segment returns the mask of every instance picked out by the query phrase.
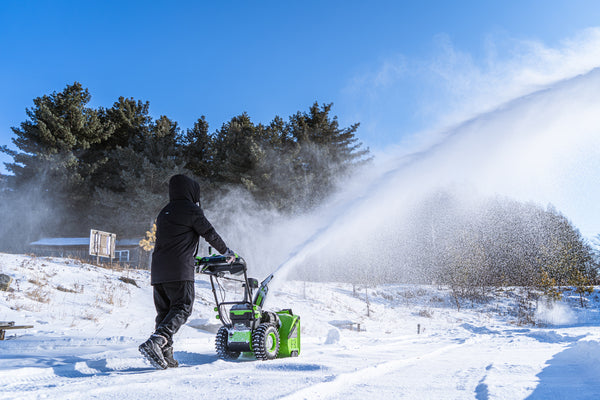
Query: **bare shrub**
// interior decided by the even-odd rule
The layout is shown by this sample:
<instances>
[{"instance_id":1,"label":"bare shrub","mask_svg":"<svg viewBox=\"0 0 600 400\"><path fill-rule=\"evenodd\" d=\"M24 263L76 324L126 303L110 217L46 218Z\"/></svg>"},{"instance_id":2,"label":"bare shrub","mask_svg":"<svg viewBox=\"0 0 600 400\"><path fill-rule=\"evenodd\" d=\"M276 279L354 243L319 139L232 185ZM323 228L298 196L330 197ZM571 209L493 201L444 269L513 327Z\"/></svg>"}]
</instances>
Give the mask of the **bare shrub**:
<instances>
[{"instance_id":1,"label":"bare shrub","mask_svg":"<svg viewBox=\"0 0 600 400\"><path fill-rule=\"evenodd\" d=\"M71 288L67 288L61 285L58 285L56 288L57 290L68 293L81 293L83 288L79 289L76 287L72 289Z\"/></svg>"},{"instance_id":2,"label":"bare shrub","mask_svg":"<svg viewBox=\"0 0 600 400\"><path fill-rule=\"evenodd\" d=\"M49 295L46 291L41 288L37 288L29 291L24 294L29 298L40 303L49 303L50 299Z\"/></svg>"},{"instance_id":3,"label":"bare shrub","mask_svg":"<svg viewBox=\"0 0 600 400\"><path fill-rule=\"evenodd\" d=\"M89 311L85 313L81 318L85 320L93 321L94 322L98 322L99 320L97 316L95 315L90 311Z\"/></svg>"}]
</instances>

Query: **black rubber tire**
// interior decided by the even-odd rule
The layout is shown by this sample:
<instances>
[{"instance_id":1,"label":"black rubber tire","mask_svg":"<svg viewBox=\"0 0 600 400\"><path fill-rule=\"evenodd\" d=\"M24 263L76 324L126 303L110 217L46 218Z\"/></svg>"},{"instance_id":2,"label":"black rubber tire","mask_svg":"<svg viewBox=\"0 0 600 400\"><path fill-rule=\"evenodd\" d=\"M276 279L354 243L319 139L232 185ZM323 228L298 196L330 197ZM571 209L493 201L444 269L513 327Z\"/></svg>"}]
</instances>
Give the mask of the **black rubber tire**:
<instances>
[{"instance_id":1,"label":"black rubber tire","mask_svg":"<svg viewBox=\"0 0 600 400\"><path fill-rule=\"evenodd\" d=\"M241 352L232 351L228 349L228 331L226 327L222 326L218 331L215 340L215 346L218 357L224 360L235 360L240 356Z\"/></svg>"},{"instance_id":2,"label":"black rubber tire","mask_svg":"<svg viewBox=\"0 0 600 400\"><path fill-rule=\"evenodd\" d=\"M254 354L258 360L266 360L275 359L278 355L280 344L278 329L273 325L265 323L261 323L252 335L252 342Z\"/></svg>"}]
</instances>

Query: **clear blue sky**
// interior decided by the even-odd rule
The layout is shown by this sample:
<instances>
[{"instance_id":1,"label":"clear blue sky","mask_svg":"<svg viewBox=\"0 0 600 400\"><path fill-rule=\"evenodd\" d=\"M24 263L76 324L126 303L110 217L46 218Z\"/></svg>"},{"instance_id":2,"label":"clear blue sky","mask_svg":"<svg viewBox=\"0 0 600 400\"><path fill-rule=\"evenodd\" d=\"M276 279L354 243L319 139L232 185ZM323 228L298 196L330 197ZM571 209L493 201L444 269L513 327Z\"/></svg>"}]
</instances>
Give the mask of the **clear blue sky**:
<instances>
[{"instance_id":1,"label":"clear blue sky","mask_svg":"<svg viewBox=\"0 0 600 400\"><path fill-rule=\"evenodd\" d=\"M246 111L255 123L267 123L276 115L283 117L308 109L313 102L334 103L333 111L344 127L356 121L363 124L357 135L367 145L376 149L397 143L408 133L426 127L430 116L420 108L422 91L419 74L407 74L395 85L385 86L386 79L395 79L403 68L415 68L418 60L435 60L440 41L450 41L452 46L476 60L486 56L486 44L490 36L540 41L549 47L600 21L600 2L590 0L454 1L312 1L111 1L41 1L1 0L0 8L0 145L11 145L12 128L26 119L25 109L32 106L32 98L58 91L77 80L90 90L93 106L110 107L121 95L149 102L152 116L166 115L179 123L182 128L190 128L200 115L206 115L212 132L234 116ZM0 155L0 161L10 161L5 155Z\"/></svg>"}]
</instances>

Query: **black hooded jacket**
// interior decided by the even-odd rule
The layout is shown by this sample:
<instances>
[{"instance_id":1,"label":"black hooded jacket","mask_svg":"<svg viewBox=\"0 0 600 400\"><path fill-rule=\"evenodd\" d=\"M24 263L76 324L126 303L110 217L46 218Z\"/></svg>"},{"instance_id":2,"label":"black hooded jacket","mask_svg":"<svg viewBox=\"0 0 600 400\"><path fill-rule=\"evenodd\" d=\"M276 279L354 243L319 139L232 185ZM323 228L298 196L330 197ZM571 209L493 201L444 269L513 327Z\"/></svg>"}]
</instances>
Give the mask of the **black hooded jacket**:
<instances>
[{"instance_id":1,"label":"black hooded jacket","mask_svg":"<svg viewBox=\"0 0 600 400\"><path fill-rule=\"evenodd\" d=\"M197 182L183 175L174 175L169 182L169 196L170 202L162 209L157 218L156 243L152 257L151 272L151 284L179 281L194 281L194 256L201 236L214 248L222 254L227 251L227 246L207 219L199 205L200 187Z\"/></svg>"}]
</instances>

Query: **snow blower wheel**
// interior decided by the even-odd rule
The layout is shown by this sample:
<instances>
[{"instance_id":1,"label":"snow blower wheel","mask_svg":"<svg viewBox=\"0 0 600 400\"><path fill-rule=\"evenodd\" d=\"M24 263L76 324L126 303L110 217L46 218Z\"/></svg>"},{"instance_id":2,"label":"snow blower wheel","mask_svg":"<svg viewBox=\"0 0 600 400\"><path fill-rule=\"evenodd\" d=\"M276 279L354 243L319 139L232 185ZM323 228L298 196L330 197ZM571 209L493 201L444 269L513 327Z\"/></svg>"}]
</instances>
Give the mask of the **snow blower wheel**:
<instances>
[{"instance_id":1,"label":"snow blower wheel","mask_svg":"<svg viewBox=\"0 0 600 400\"><path fill-rule=\"evenodd\" d=\"M235 360L240 356L241 352L237 351L231 351L228 347L228 338L229 332L225 326L221 326L218 331L215 340L215 344L216 350L218 357L224 360Z\"/></svg>"},{"instance_id":2,"label":"snow blower wheel","mask_svg":"<svg viewBox=\"0 0 600 400\"><path fill-rule=\"evenodd\" d=\"M252 343L255 356L258 360L268 360L275 359L278 355L280 344L279 337L279 333L276 326L269 324L263 323L252 333Z\"/></svg>"}]
</instances>

